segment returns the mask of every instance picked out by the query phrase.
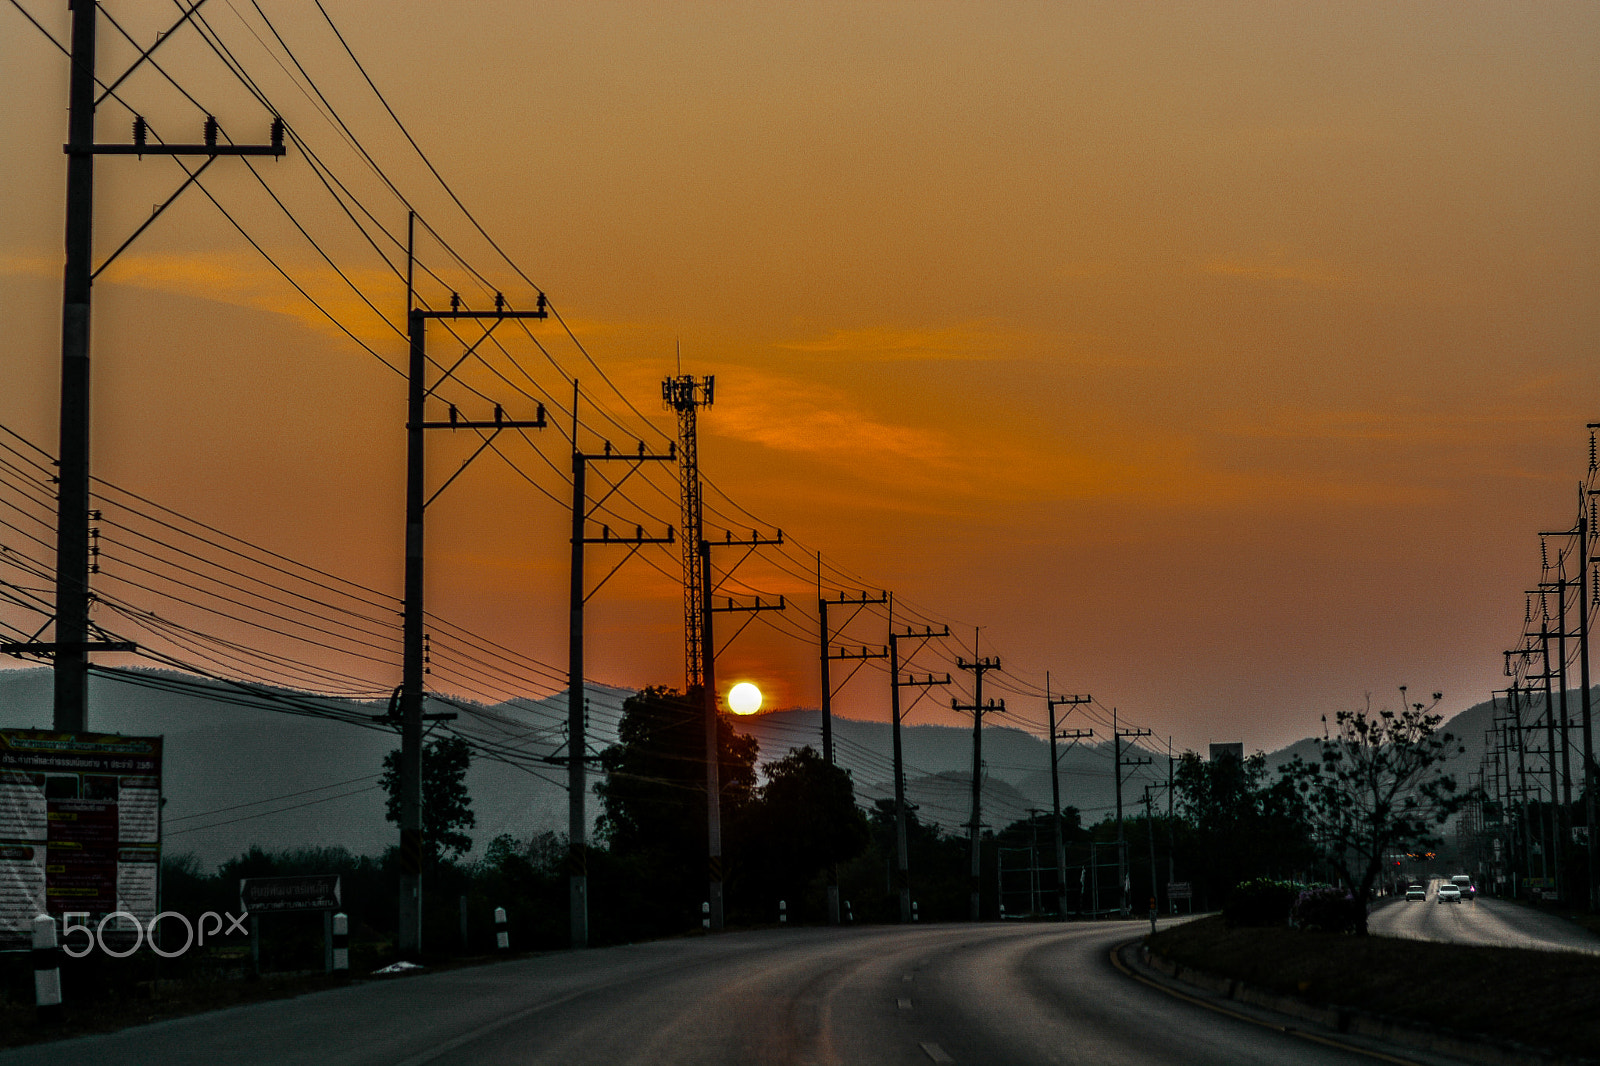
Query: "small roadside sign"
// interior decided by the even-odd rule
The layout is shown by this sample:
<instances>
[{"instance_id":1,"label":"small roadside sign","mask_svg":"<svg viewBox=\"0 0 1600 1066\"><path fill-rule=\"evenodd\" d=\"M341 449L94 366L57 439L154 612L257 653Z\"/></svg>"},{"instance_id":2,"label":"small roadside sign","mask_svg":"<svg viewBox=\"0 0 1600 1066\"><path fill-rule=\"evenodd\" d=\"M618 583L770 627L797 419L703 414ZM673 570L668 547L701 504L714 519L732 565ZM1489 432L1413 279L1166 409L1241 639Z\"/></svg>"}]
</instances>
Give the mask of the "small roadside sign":
<instances>
[{"instance_id":1,"label":"small roadside sign","mask_svg":"<svg viewBox=\"0 0 1600 1066\"><path fill-rule=\"evenodd\" d=\"M241 908L248 913L336 910L341 906L341 887L339 874L322 874L279 877L246 878L240 880L240 896Z\"/></svg>"}]
</instances>

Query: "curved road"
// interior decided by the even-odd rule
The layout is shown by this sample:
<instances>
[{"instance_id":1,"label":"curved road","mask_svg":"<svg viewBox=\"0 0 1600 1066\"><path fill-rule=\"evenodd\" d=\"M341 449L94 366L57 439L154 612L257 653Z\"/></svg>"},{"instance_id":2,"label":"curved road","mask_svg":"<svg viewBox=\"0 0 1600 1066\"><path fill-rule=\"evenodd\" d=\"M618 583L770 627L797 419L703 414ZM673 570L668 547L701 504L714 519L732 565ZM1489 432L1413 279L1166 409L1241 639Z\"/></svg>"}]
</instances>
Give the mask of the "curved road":
<instances>
[{"instance_id":1,"label":"curved road","mask_svg":"<svg viewBox=\"0 0 1600 1066\"><path fill-rule=\"evenodd\" d=\"M1518 904L1486 898L1458 903L1437 903L1438 879L1429 884L1426 902L1395 901L1370 913L1368 930L1375 935L1434 941L1548 950L1600 953L1600 938L1570 922Z\"/></svg>"},{"instance_id":2,"label":"curved road","mask_svg":"<svg viewBox=\"0 0 1600 1066\"><path fill-rule=\"evenodd\" d=\"M1325 1066L1373 1061L1360 1055L1205 1009L1134 980L1112 967L1108 951L1142 932L1140 924L1102 922L1061 925L968 925L755 931L560 954L386 981L168 1021L111 1034L0 1052L2 1066L70 1061L169 1066L299 1064L322 1066L498 1066L502 1064L693 1064L985 1064L1079 1063L1178 1066L1293 1063Z\"/></svg>"}]
</instances>

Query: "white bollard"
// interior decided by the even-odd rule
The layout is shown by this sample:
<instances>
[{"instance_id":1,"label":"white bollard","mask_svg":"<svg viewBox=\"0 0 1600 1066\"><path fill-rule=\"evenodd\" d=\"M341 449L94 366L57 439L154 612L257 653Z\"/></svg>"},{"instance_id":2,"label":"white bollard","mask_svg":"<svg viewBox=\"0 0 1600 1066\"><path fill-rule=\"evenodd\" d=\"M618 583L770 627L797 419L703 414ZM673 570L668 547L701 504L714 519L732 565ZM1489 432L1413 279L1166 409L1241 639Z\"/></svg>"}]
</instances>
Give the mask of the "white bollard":
<instances>
[{"instance_id":1,"label":"white bollard","mask_svg":"<svg viewBox=\"0 0 1600 1066\"><path fill-rule=\"evenodd\" d=\"M332 970L337 973L349 971L348 926L348 916L342 912L333 914L332 921Z\"/></svg>"},{"instance_id":2,"label":"white bollard","mask_svg":"<svg viewBox=\"0 0 1600 1066\"><path fill-rule=\"evenodd\" d=\"M853 912L850 901L845 901L845 918L847 923L853 923Z\"/></svg>"},{"instance_id":3,"label":"white bollard","mask_svg":"<svg viewBox=\"0 0 1600 1066\"><path fill-rule=\"evenodd\" d=\"M915 922L919 921L918 903L916 901L912 901L911 905L912 915L912 921Z\"/></svg>"},{"instance_id":4,"label":"white bollard","mask_svg":"<svg viewBox=\"0 0 1600 1066\"><path fill-rule=\"evenodd\" d=\"M509 949L509 933L507 927L507 915L504 907L495 907L494 918L496 944L497 950L504 951Z\"/></svg>"},{"instance_id":5,"label":"white bollard","mask_svg":"<svg viewBox=\"0 0 1600 1066\"><path fill-rule=\"evenodd\" d=\"M779 904L779 920L780 924L786 924L787 916L786 901L780 899Z\"/></svg>"},{"instance_id":6,"label":"white bollard","mask_svg":"<svg viewBox=\"0 0 1600 1066\"><path fill-rule=\"evenodd\" d=\"M32 933L32 958L34 966L37 1016L40 1021L53 1022L59 1020L63 1011L57 931L54 918L41 914L34 919Z\"/></svg>"},{"instance_id":7,"label":"white bollard","mask_svg":"<svg viewBox=\"0 0 1600 1066\"><path fill-rule=\"evenodd\" d=\"M702 906L702 928L709 931L710 927L710 920L709 916L710 910L708 901L703 901Z\"/></svg>"}]
</instances>

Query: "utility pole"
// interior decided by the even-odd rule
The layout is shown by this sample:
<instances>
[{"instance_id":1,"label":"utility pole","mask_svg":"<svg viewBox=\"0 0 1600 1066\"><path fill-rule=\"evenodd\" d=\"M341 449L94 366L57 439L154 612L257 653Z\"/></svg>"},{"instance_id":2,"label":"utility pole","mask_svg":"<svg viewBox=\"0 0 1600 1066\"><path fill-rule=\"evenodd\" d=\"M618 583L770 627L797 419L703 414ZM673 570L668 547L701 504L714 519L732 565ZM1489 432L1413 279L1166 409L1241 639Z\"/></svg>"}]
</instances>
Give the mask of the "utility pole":
<instances>
[{"instance_id":1,"label":"utility pole","mask_svg":"<svg viewBox=\"0 0 1600 1066\"><path fill-rule=\"evenodd\" d=\"M698 379L690 374L664 379L662 386L663 402L678 414L678 451L681 489L681 517L679 529L683 544L684 606L686 667L685 676L685 696L692 700L697 689L704 688L703 665L704 579L700 546L703 536L701 487L697 454L697 408L711 406L714 395L714 376Z\"/></svg>"},{"instance_id":2,"label":"utility pole","mask_svg":"<svg viewBox=\"0 0 1600 1066\"><path fill-rule=\"evenodd\" d=\"M401 747L399 780L400 846L400 889L397 951L405 959L416 959L421 953L422 772L421 767L422 734L425 717L423 712L425 663L424 606L424 523L426 510L490 445L502 430L546 427L544 405L539 406L535 420L509 420L498 403L490 421L462 419L455 405L449 405L447 420L430 422L425 417L426 399L448 380L467 355L443 372L431 386L427 384L426 324L429 320L487 322L480 337L466 351L469 356L506 319L545 319L548 315L544 293L538 293L535 310L519 311L509 308L502 294L497 293L493 310L476 311L464 308L458 294L452 294L449 310L430 310L416 306L413 283L415 212L408 219L407 301L409 333L405 589L403 631L403 670L399 704ZM425 496L424 435L426 430L474 430L483 442L431 496Z\"/></svg>"},{"instance_id":3,"label":"utility pole","mask_svg":"<svg viewBox=\"0 0 1600 1066\"><path fill-rule=\"evenodd\" d=\"M65 247L63 283L54 640L4 643L0 651L16 654L46 654L54 656L53 728L61 733L86 730L89 653L136 650L132 642L107 640L90 621L92 554L90 531L90 400L91 297L93 280L125 249L219 156L284 156L283 119L274 116L268 145L219 144L220 129L214 118L206 116L202 144L149 143L149 128L142 116L135 116L131 144L97 144L94 139L96 107L111 90L96 98L97 3L80 0L73 2L70 34ZM93 266L94 157L98 155L204 156L204 161L99 268ZM191 17L191 8L110 86L113 90Z\"/></svg>"},{"instance_id":4,"label":"utility pole","mask_svg":"<svg viewBox=\"0 0 1600 1066\"><path fill-rule=\"evenodd\" d=\"M1578 506L1578 531L1580 574L1578 582L1577 613L1579 622L1580 700L1583 750L1585 817L1588 836L1587 853L1588 895L1590 911L1600 910L1600 866L1596 859L1596 851L1600 846L1600 831L1596 825L1596 806L1595 791L1600 782L1595 770L1592 728L1588 618L1592 603L1600 606L1600 587L1591 592L1593 555L1591 545L1595 524L1595 502L1591 496L1586 500L1585 491L1580 483ZM1590 477L1598 471L1594 431L1600 425L1590 423Z\"/></svg>"},{"instance_id":5,"label":"utility pole","mask_svg":"<svg viewBox=\"0 0 1600 1066\"><path fill-rule=\"evenodd\" d=\"M958 668L972 671L975 679L974 702L969 706L963 706L952 700L952 709L958 711L971 711L973 715L973 767L971 787L972 802L969 835L971 856L970 867L970 921L980 921L981 828L981 788L982 768L981 745L981 719L985 711L1004 711L1004 701L993 701L985 708L982 699L982 680L985 672L1001 668L999 659L992 657L976 658L978 633L975 629L975 658L970 662L960 657L957 661Z\"/></svg>"},{"instance_id":6,"label":"utility pole","mask_svg":"<svg viewBox=\"0 0 1600 1066\"><path fill-rule=\"evenodd\" d=\"M764 603L758 596L753 604L739 606L730 596L725 607L713 606L714 585L711 564L712 542L702 539L699 545L699 567L703 583L701 601L704 607L701 629L704 643L702 659L703 681L701 691L704 707L705 729L706 795L708 842L709 917L712 932L721 932L724 927L724 910L720 804L720 755L719 734L720 721L715 683L715 662L717 650L714 640L713 617L715 613L757 613L762 611L786 609L784 599L781 595L776 603ZM717 546L743 546L752 549L759 546L783 544L780 529L774 538L763 538L753 531L748 540L735 540L730 532Z\"/></svg>"},{"instance_id":7,"label":"utility pole","mask_svg":"<svg viewBox=\"0 0 1600 1066\"><path fill-rule=\"evenodd\" d=\"M1050 679L1047 671L1046 698L1050 740L1051 774L1055 855L1058 877L1059 911L1063 922L1067 914L1066 866L1061 811L1059 780L1059 766L1056 740L1069 738L1075 747L1077 740L1094 735L1092 730L1073 730L1069 732L1058 732L1055 712L1058 705L1072 707L1092 702L1092 695L1054 697L1050 693Z\"/></svg>"},{"instance_id":8,"label":"utility pole","mask_svg":"<svg viewBox=\"0 0 1600 1066\"><path fill-rule=\"evenodd\" d=\"M588 946L587 871L587 765L592 759L588 752L584 690L584 609L587 602L645 544L674 543L674 529L669 526L664 537L646 537L641 526L637 526L632 536L613 536L609 527L602 524L600 537L589 536L587 528L589 516L646 462L676 459L675 444L666 455L646 453L642 440L634 454L615 452L607 440L601 453L584 453L579 446L579 382L574 378L572 415L573 479L569 621L569 691L567 756L569 803L569 838L568 853L570 940L574 950ZM589 543L627 546L627 554L593 590L585 591L584 547ZM591 509L588 503L586 476L589 463L626 462L632 466Z\"/></svg>"},{"instance_id":9,"label":"utility pole","mask_svg":"<svg viewBox=\"0 0 1600 1066\"><path fill-rule=\"evenodd\" d=\"M1115 779L1119 891L1122 900L1121 913L1126 917L1130 908L1128 878L1128 868L1124 827L1122 795L1123 766L1134 767L1151 764L1151 759L1142 757L1126 759L1122 756L1122 740L1153 735L1149 729L1124 730L1117 727L1117 711L1113 708Z\"/></svg>"},{"instance_id":10,"label":"utility pole","mask_svg":"<svg viewBox=\"0 0 1600 1066\"><path fill-rule=\"evenodd\" d=\"M1553 699L1552 682L1557 673L1550 668L1550 636L1547 612L1541 623L1540 635L1543 670L1542 674L1547 732L1547 759L1550 783L1549 819L1550 825L1550 853L1548 858L1558 897L1563 897L1565 885L1561 870L1560 809L1560 797L1556 748L1555 703Z\"/></svg>"},{"instance_id":11,"label":"utility pole","mask_svg":"<svg viewBox=\"0 0 1600 1066\"><path fill-rule=\"evenodd\" d=\"M832 601L821 594L821 551L817 554L817 568L819 619L819 643L823 756L829 766L834 765L831 704L833 689L830 674L830 661L857 660L856 671L870 659L888 659L889 653L887 646L872 650L863 645L858 651L842 646L834 649L831 643L834 635L829 626L828 609L830 605L854 605L857 609L851 619L866 605L888 603L888 595L885 590L873 598L862 592L853 598L842 593ZM830 864L828 872L827 905L830 926L840 924L840 904L837 865Z\"/></svg>"},{"instance_id":12,"label":"utility pole","mask_svg":"<svg viewBox=\"0 0 1600 1066\"><path fill-rule=\"evenodd\" d=\"M907 802L905 796L901 729L903 716L900 704L900 689L906 687L930 688L937 685L949 685L952 681L948 673L941 679L935 679L931 673L921 680L909 673L903 681L900 677L899 641L913 639L922 641L912 655L933 638L947 638L950 634L947 626L936 632L927 626L922 633L915 633L908 627L904 633L893 632L891 603L891 626L888 638L890 664L895 821L896 831L897 883L896 888L899 898L901 924L908 924L913 920L908 875Z\"/></svg>"},{"instance_id":13,"label":"utility pole","mask_svg":"<svg viewBox=\"0 0 1600 1066\"><path fill-rule=\"evenodd\" d=\"M1146 808L1147 832L1149 851L1150 878L1151 890L1151 911L1159 910L1158 903L1159 898L1156 868L1156 855L1154 843L1152 800L1151 790L1160 786L1153 784L1145 784L1144 789L1144 803Z\"/></svg>"}]
</instances>

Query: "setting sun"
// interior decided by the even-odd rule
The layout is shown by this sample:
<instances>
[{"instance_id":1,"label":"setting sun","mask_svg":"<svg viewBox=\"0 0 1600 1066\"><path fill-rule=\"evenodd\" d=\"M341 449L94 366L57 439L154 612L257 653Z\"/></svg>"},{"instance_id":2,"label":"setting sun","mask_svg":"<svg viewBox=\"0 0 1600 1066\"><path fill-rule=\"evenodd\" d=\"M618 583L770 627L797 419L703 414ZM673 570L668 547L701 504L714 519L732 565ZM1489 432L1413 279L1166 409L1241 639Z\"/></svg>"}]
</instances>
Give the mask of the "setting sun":
<instances>
[{"instance_id":1,"label":"setting sun","mask_svg":"<svg viewBox=\"0 0 1600 1066\"><path fill-rule=\"evenodd\" d=\"M727 699L729 708L735 713L741 715L752 715L760 709L762 702L762 694L754 684L743 682L736 685L729 691Z\"/></svg>"}]
</instances>

